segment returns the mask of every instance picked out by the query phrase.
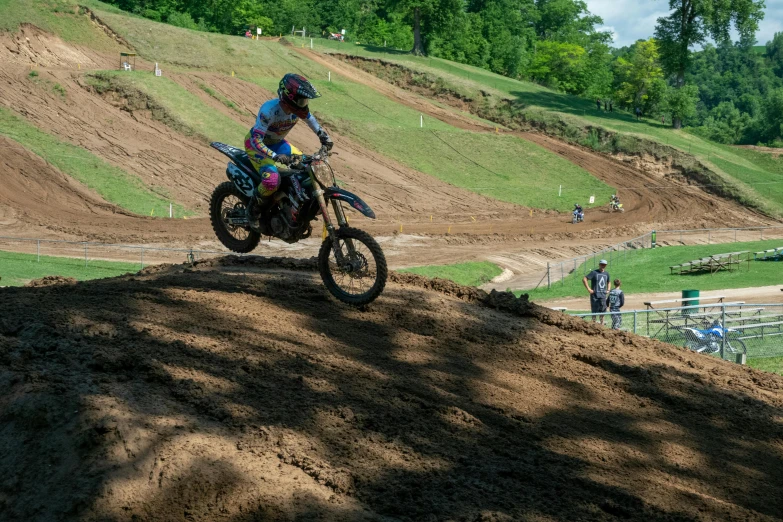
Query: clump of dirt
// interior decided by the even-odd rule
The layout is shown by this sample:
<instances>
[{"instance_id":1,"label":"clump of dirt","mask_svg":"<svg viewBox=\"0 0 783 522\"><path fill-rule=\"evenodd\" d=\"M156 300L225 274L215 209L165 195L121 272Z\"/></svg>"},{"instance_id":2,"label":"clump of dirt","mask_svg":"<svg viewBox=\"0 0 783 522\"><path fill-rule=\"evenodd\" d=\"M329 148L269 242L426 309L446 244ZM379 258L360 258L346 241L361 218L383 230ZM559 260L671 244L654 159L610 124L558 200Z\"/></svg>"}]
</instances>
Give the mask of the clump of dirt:
<instances>
[{"instance_id":1,"label":"clump of dirt","mask_svg":"<svg viewBox=\"0 0 783 522\"><path fill-rule=\"evenodd\" d=\"M500 292L486 293L444 282L394 273L380 299L362 311L340 305L326 293L309 259L289 267L270 259L235 257L141 271L137 274L70 285L0 289L0 519L7 520L247 520L643 520L647 521L776 520L783 516L783 505L776 501L783 478L783 431L778 420L783 410L783 378L720 361L629 334L613 332Z\"/></svg>"},{"instance_id":2,"label":"clump of dirt","mask_svg":"<svg viewBox=\"0 0 783 522\"><path fill-rule=\"evenodd\" d=\"M25 287L31 288L44 287L56 285L72 285L78 282L75 278L55 275L56 276L46 276L42 278L38 279L32 280L25 284Z\"/></svg>"}]
</instances>

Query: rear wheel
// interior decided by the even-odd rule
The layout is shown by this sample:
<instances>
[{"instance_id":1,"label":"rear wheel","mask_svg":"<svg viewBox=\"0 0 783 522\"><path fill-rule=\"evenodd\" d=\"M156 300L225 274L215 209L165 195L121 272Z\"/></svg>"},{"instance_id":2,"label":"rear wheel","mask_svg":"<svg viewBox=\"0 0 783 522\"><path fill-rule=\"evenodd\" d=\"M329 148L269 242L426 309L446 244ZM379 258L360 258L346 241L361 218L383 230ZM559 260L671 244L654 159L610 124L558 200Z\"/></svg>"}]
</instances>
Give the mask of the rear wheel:
<instances>
[{"instance_id":1,"label":"rear wheel","mask_svg":"<svg viewBox=\"0 0 783 522\"><path fill-rule=\"evenodd\" d=\"M368 304L375 300L384 289L388 275L385 257L380 246L368 233L354 228L346 227L335 231L338 243L338 248L343 258L338 262L334 251L332 237L327 237L321 246L318 259L319 271L325 286L337 299L349 305L360 306Z\"/></svg>"},{"instance_id":2,"label":"rear wheel","mask_svg":"<svg viewBox=\"0 0 783 522\"><path fill-rule=\"evenodd\" d=\"M260 240L260 234L252 230L246 225L236 224L246 218L248 198L237 189L232 182L224 182L214 189L210 203L210 218L213 230L222 244L231 251L239 253L248 253L255 249Z\"/></svg>"}]
</instances>

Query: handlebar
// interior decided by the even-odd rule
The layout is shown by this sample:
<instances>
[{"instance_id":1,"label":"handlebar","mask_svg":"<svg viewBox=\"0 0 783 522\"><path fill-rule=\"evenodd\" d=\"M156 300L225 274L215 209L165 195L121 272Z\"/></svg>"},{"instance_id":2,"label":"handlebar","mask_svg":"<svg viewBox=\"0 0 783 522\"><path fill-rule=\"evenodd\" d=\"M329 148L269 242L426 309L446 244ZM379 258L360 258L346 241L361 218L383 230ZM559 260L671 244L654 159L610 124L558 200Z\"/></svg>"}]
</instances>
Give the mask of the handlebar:
<instances>
[{"instance_id":1,"label":"handlebar","mask_svg":"<svg viewBox=\"0 0 783 522\"><path fill-rule=\"evenodd\" d=\"M294 160L289 167L295 167L299 165L306 165L318 160L327 158L333 154L330 149L323 145L315 154L311 155L301 154L303 155L291 155Z\"/></svg>"}]
</instances>

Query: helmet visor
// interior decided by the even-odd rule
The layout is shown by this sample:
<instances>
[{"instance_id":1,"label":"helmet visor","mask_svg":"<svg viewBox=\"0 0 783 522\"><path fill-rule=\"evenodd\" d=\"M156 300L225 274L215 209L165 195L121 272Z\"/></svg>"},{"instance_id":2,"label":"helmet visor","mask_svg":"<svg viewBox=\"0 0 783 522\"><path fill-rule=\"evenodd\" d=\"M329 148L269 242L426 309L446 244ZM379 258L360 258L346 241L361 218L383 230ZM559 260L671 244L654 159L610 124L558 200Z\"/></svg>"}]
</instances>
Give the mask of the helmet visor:
<instances>
[{"instance_id":1,"label":"helmet visor","mask_svg":"<svg viewBox=\"0 0 783 522\"><path fill-rule=\"evenodd\" d=\"M307 98L297 98L293 101L298 107L303 108L307 107L309 103L309 99Z\"/></svg>"}]
</instances>

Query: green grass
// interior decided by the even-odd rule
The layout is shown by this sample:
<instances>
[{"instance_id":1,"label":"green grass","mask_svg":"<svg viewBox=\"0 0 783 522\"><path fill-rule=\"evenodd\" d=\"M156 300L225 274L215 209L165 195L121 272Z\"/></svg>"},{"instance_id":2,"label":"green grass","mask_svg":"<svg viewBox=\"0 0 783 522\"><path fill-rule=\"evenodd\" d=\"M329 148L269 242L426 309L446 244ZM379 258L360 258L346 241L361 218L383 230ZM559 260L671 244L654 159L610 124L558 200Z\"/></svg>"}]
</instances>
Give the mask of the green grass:
<instances>
[{"instance_id":1,"label":"green grass","mask_svg":"<svg viewBox=\"0 0 783 522\"><path fill-rule=\"evenodd\" d=\"M779 357L761 358L747 359L747 365L754 368L765 371L778 374L783 375L783 356Z\"/></svg>"},{"instance_id":2,"label":"green grass","mask_svg":"<svg viewBox=\"0 0 783 522\"><path fill-rule=\"evenodd\" d=\"M578 127L596 125L611 131L647 139L673 147L702 161L727 184L732 185L735 191L746 196L746 201L757 203L760 208L774 215L783 215L783 175L781 171L783 160L771 158L761 153L722 145L700 138L684 130L675 130L655 119L645 119L638 123L632 114L616 109L613 113L596 110L595 101L555 92L535 84L504 77L479 68L435 58L419 57L382 48L315 39L316 50L342 53L382 59L405 66L411 69L441 77L449 88L475 99L481 99L480 91L489 92L503 98L516 100L530 109L536 109L559 114L565 122Z\"/></svg>"},{"instance_id":3,"label":"green grass","mask_svg":"<svg viewBox=\"0 0 783 522\"><path fill-rule=\"evenodd\" d=\"M783 239L751 242L711 245L689 246L675 246L629 251L625 254L615 253L614 258L607 269L612 279L622 279L622 288L627 293L673 292L685 289L695 289L703 291L766 286L780 284L783 271L783 261L753 261L743 264L740 270L730 272L722 271L714 274L682 275L670 275L669 267L710 255L729 252L746 251L754 252L783 246ZM594 266L591 258L588 263L579 267L561 282L553 283L552 288L526 291L534 301L564 297L577 297L587 295L581 281L583 275Z\"/></svg>"},{"instance_id":4,"label":"green grass","mask_svg":"<svg viewBox=\"0 0 783 522\"><path fill-rule=\"evenodd\" d=\"M141 268L138 263L115 262L89 259L86 267L83 258L79 259L73 258L49 256L41 256L39 263L35 254L25 254L0 251L0 286L21 286L31 280L56 275L74 278L78 280L86 280L117 276L131 272L136 272Z\"/></svg>"},{"instance_id":5,"label":"green grass","mask_svg":"<svg viewBox=\"0 0 783 522\"><path fill-rule=\"evenodd\" d=\"M202 83L198 83L200 89L201 89L210 96L219 101L227 107L231 109L240 114L245 114L242 110L238 108L234 102L223 96L210 87Z\"/></svg>"},{"instance_id":6,"label":"green grass","mask_svg":"<svg viewBox=\"0 0 783 522\"><path fill-rule=\"evenodd\" d=\"M153 214L159 216L168 215L169 202L148 189L140 179L108 163L84 149L62 141L56 137L40 130L5 108L0 107L0 134L5 136L19 143L45 160L99 194L105 200L137 214L148 215ZM178 215L187 214L180 205L175 205Z\"/></svg>"},{"instance_id":7,"label":"green grass","mask_svg":"<svg viewBox=\"0 0 783 522\"><path fill-rule=\"evenodd\" d=\"M191 131L212 140L233 144L242 143L249 127L242 125L215 109L205 104L195 95L169 78L154 76L142 71L127 72L113 71L100 71L97 75L104 78L110 77L120 85L127 85L139 90L152 98ZM247 120L252 121L249 116Z\"/></svg>"},{"instance_id":8,"label":"green grass","mask_svg":"<svg viewBox=\"0 0 783 522\"><path fill-rule=\"evenodd\" d=\"M78 7L77 2L69 0L0 0L0 32L16 32L22 23L31 23L45 31L59 35L63 40L78 44L85 45L100 51L113 51L119 49L119 45L102 31L96 31L94 26L89 17Z\"/></svg>"},{"instance_id":9,"label":"green grass","mask_svg":"<svg viewBox=\"0 0 783 522\"><path fill-rule=\"evenodd\" d=\"M450 280L465 286L479 286L490 281L495 277L501 274L502 270L495 264L488 262L466 262L457 264L414 267L398 270L398 272L411 273L420 275L431 278L440 278Z\"/></svg>"}]
</instances>

